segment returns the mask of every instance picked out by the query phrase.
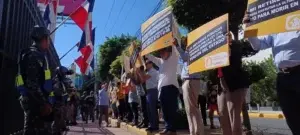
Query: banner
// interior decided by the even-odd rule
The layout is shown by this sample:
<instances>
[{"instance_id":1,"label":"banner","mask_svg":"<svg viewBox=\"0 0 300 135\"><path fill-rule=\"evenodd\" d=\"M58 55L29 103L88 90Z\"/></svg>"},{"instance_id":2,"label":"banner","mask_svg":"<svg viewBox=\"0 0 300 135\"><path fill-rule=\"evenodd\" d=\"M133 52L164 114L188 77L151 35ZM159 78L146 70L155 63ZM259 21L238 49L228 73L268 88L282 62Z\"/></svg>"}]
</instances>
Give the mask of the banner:
<instances>
[{"instance_id":1,"label":"banner","mask_svg":"<svg viewBox=\"0 0 300 135\"><path fill-rule=\"evenodd\" d=\"M133 68L134 66L138 68L144 65L144 62L140 54L141 48L136 45L136 42L132 42L128 49L130 57L130 68Z\"/></svg>"},{"instance_id":2,"label":"banner","mask_svg":"<svg viewBox=\"0 0 300 135\"><path fill-rule=\"evenodd\" d=\"M130 58L129 57L124 55L123 57L124 67L125 72L128 73L130 72Z\"/></svg>"},{"instance_id":3,"label":"banner","mask_svg":"<svg viewBox=\"0 0 300 135\"><path fill-rule=\"evenodd\" d=\"M141 56L143 56L150 53L172 45L172 40L174 37L177 38L178 42L180 42L180 35L179 31L178 26L172 13L172 11L170 7L168 7L155 15L142 24L141 28L142 38L142 48Z\"/></svg>"},{"instance_id":4,"label":"banner","mask_svg":"<svg viewBox=\"0 0 300 135\"><path fill-rule=\"evenodd\" d=\"M250 37L255 37L259 36L272 34L285 32L290 31L300 30L300 0L249 0L248 3L248 8L247 10L250 14L250 22L247 26L246 30L244 34L245 38Z\"/></svg>"},{"instance_id":5,"label":"banner","mask_svg":"<svg viewBox=\"0 0 300 135\"><path fill-rule=\"evenodd\" d=\"M189 53L189 74L193 74L198 73L203 71L220 67L227 66L229 65L228 45L227 36L224 34L228 33L228 14L226 14L209 22L193 31L188 34L188 42L187 49Z\"/></svg>"}]
</instances>

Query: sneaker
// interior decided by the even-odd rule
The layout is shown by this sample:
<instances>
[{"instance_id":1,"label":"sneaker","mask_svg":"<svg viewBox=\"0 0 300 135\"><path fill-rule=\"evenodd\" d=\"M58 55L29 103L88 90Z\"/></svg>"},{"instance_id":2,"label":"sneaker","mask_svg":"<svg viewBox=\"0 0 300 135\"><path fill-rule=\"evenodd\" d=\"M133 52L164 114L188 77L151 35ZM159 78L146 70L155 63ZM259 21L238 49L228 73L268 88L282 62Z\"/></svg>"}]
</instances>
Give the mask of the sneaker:
<instances>
[{"instance_id":1,"label":"sneaker","mask_svg":"<svg viewBox=\"0 0 300 135\"><path fill-rule=\"evenodd\" d=\"M143 125L138 126L138 128L147 128L149 126L145 124L141 124Z\"/></svg>"},{"instance_id":2,"label":"sneaker","mask_svg":"<svg viewBox=\"0 0 300 135\"><path fill-rule=\"evenodd\" d=\"M154 132L160 130L157 128L153 128L149 127L145 130L148 132Z\"/></svg>"},{"instance_id":3,"label":"sneaker","mask_svg":"<svg viewBox=\"0 0 300 135\"><path fill-rule=\"evenodd\" d=\"M172 131L166 130L167 129L164 130L158 134L162 135L177 135L177 133Z\"/></svg>"}]
</instances>

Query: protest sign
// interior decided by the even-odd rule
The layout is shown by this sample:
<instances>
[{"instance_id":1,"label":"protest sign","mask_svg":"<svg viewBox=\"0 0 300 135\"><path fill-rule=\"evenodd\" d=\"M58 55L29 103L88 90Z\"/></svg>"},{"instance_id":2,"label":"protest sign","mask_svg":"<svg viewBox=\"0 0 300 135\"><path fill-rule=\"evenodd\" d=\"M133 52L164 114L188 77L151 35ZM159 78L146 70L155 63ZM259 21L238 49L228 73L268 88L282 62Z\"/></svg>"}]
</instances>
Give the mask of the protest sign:
<instances>
[{"instance_id":1,"label":"protest sign","mask_svg":"<svg viewBox=\"0 0 300 135\"><path fill-rule=\"evenodd\" d=\"M142 36L142 41L141 56L143 56L150 53L172 45L172 40L173 38L177 38L178 42L180 39L180 35L179 31L178 26L172 13L172 11L170 7L168 7L155 15L142 24L141 28Z\"/></svg>"},{"instance_id":2,"label":"protest sign","mask_svg":"<svg viewBox=\"0 0 300 135\"><path fill-rule=\"evenodd\" d=\"M144 64L143 60L140 54L141 49L139 49L141 48L137 46L136 42L132 42L128 49L130 57L130 68L136 67L138 68L144 65Z\"/></svg>"},{"instance_id":3,"label":"protest sign","mask_svg":"<svg viewBox=\"0 0 300 135\"><path fill-rule=\"evenodd\" d=\"M245 38L250 37L255 37L259 36L272 34L285 32L290 31L300 30L300 0L249 0L248 3L248 8L247 10L250 14L250 22L247 26L246 30L244 34Z\"/></svg>"},{"instance_id":4,"label":"protest sign","mask_svg":"<svg viewBox=\"0 0 300 135\"><path fill-rule=\"evenodd\" d=\"M129 57L124 55L123 57L124 69L126 73L129 73L130 71L130 58Z\"/></svg>"},{"instance_id":5,"label":"protest sign","mask_svg":"<svg viewBox=\"0 0 300 135\"><path fill-rule=\"evenodd\" d=\"M228 14L226 14L222 16L211 21L196 29L188 34L188 42L187 49L189 53L189 74L195 74L200 72L203 71L220 67L227 66L229 65L228 43L226 34L228 33Z\"/></svg>"}]
</instances>

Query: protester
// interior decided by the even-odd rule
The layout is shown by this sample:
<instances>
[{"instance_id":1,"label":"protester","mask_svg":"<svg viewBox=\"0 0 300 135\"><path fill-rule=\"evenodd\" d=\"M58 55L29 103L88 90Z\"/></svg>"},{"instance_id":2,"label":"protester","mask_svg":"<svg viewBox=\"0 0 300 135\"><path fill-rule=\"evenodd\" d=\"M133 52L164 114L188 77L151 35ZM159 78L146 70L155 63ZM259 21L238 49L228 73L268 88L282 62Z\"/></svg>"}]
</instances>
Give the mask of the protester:
<instances>
[{"instance_id":1,"label":"protester","mask_svg":"<svg viewBox=\"0 0 300 135\"><path fill-rule=\"evenodd\" d=\"M159 79L158 83L159 97L160 103L161 101L161 106L165 123L165 130L164 130L159 134L176 134L176 119L177 115L178 101L177 99L179 94L178 89L178 84L176 72L177 72L177 67L176 69L178 62L178 52L175 47L177 40L175 39L174 38L173 45L159 50L159 53L161 58L158 58L150 54L146 55L147 58L154 63L159 67Z\"/></svg>"},{"instance_id":2,"label":"protester","mask_svg":"<svg viewBox=\"0 0 300 135\"><path fill-rule=\"evenodd\" d=\"M133 120L130 122L132 122L131 125L134 126L138 126L139 122L138 124L138 116L139 118L138 111L139 99L137 93L136 87L134 83L132 82L130 82L130 86L129 97L128 101L130 104L131 109L133 116Z\"/></svg>"},{"instance_id":3,"label":"protester","mask_svg":"<svg viewBox=\"0 0 300 135\"><path fill-rule=\"evenodd\" d=\"M132 122L133 116L132 109L131 111L131 106L129 102L129 98L130 84L130 79L127 79L127 76L125 80L123 83L122 87L124 90L125 97L126 115L125 113L126 118L125 122Z\"/></svg>"},{"instance_id":4,"label":"protester","mask_svg":"<svg viewBox=\"0 0 300 135\"><path fill-rule=\"evenodd\" d=\"M153 64L150 60L146 60L146 68L147 72L143 77L144 80L146 80L146 86L147 92L146 96L147 100L147 109L149 121L149 126L146 130L151 132L156 131L159 129L159 123L157 107L158 93L157 87L158 83L158 71L153 68Z\"/></svg>"},{"instance_id":5,"label":"protester","mask_svg":"<svg viewBox=\"0 0 300 135\"><path fill-rule=\"evenodd\" d=\"M208 96L208 106L209 114L208 112L209 116L210 124L211 124L210 127L211 129L215 129L216 128L214 122L214 113L215 111L219 112L218 110L217 99L218 85L213 85L211 81L209 81L207 82Z\"/></svg>"},{"instance_id":6,"label":"protester","mask_svg":"<svg viewBox=\"0 0 300 135\"><path fill-rule=\"evenodd\" d=\"M144 70L144 66L142 66L138 69L137 70L139 71L136 71L138 76L139 81L136 80L136 87L137 93L140 98L141 102L141 108L143 116L143 118L141 122L138 126L140 128L147 128L149 123L147 109L147 102L145 89L143 85L144 85L145 81L142 77L146 75L145 71Z\"/></svg>"},{"instance_id":7,"label":"protester","mask_svg":"<svg viewBox=\"0 0 300 135\"><path fill-rule=\"evenodd\" d=\"M203 112L200 111L198 105L198 98L200 87L200 75L198 74L189 74L188 69L188 52L184 51L187 43L185 38L182 45L176 44L177 48L178 52L179 50L180 55L184 62L184 65L182 69L181 77L184 82L182 87L183 91L183 98L185 106L185 110L186 112L189 125L190 135L204 135L204 127L201 113L206 113L206 110Z\"/></svg>"},{"instance_id":8,"label":"protester","mask_svg":"<svg viewBox=\"0 0 300 135\"><path fill-rule=\"evenodd\" d=\"M257 37L248 38L248 39L252 46L256 50L261 50L269 48L272 48L273 58L278 71L277 76L277 95L279 100L280 106L286 119L288 125L294 135L300 134L300 127L299 123L300 119L300 108L294 106L300 106L299 97L300 99L300 92L299 94L300 85L298 85L300 80L299 76L300 72L300 48L299 44L300 40L300 35L299 31L290 31L292 32L287 32ZM248 13L246 13L243 22L246 25L252 21Z\"/></svg>"},{"instance_id":9,"label":"protester","mask_svg":"<svg viewBox=\"0 0 300 135\"><path fill-rule=\"evenodd\" d=\"M227 38L229 43L230 52L229 55L230 65L222 68L218 68L218 75L222 89L219 93L218 98L218 105L221 123L220 124L223 130L223 135L242 135L242 125L240 116L242 107L245 97L246 91L250 84L249 76L248 76L247 72L243 70L242 65L242 49L240 45L237 41L234 41L234 37L231 32L227 34Z\"/></svg>"},{"instance_id":10,"label":"protester","mask_svg":"<svg viewBox=\"0 0 300 135\"><path fill-rule=\"evenodd\" d=\"M207 112L206 114L207 106L207 88L206 84L207 85L205 81L201 80L200 81L200 86L198 100L198 107L200 104L201 115L202 113L202 118L204 126L207 126Z\"/></svg>"},{"instance_id":11,"label":"protester","mask_svg":"<svg viewBox=\"0 0 300 135\"><path fill-rule=\"evenodd\" d=\"M103 84L101 87L101 88L98 92L98 107L100 115L99 116L99 125L101 128L102 124L102 117L105 116L105 121L107 125L105 126L109 127L110 126L108 120L108 116L109 118L108 113L109 104L109 100L108 91L107 93L108 88L107 84Z\"/></svg>"},{"instance_id":12,"label":"protester","mask_svg":"<svg viewBox=\"0 0 300 135\"><path fill-rule=\"evenodd\" d=\"M118 104L119 120L123 121L125 117L125 108L126 110L125 106L126 108L125 101L125 97L124 90L121 85L121 82L117 82L117 94Z\"/></svg>"},{"instance_id":13,"label":"protester","mask_svg":"<svg viewBox=\"0 0 300 135\"><path fill-rule=\"evenodd\" d=\"M113 117L111 118L117 119L119 116L119 114L117 106L118 99L117 96L117 88L113 86L113 87L110 92L111 106L113 114Z\"/></svg>"}]
</instances>

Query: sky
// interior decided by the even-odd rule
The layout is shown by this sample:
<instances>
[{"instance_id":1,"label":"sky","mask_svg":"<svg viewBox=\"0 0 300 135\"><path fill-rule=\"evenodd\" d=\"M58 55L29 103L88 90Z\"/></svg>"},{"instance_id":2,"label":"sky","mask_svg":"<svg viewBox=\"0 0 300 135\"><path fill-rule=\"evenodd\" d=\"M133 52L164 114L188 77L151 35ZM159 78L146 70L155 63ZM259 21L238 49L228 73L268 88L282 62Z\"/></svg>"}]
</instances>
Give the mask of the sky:
<instances>
[{"instance_id":1,"label":"sky","mask_svg":"<svg viewBox=\"0 0 300 135\"><path fill-rule=\"evenodd\" d=\"M98 51L99 45L105 41L105 37L111 37L115 35L127 34L131 35L135 35L137 31L141 26L142 23L148 19L148 17L156 6L160 0L100 0L95 0L93 15L93 27L96 27L95 44L95 53ZM82 33L81 29L76 25L69 24L65 24L58 29L55 34L55 47L60 58L63 55L78 42L79 42L81 37ZM80 56L80 52L77 52L77 48L75 48L67 55L61 60L61 65L68 67L74 62L74 60ZM253 57L247 60L256 60L260 61L264 59L264 57L269 56L270 51L264 51ZM181 29L181 33L185 35L187 32ZM78 67L76 72L79 72ZM115 1L114 7L113 5L114 1ZM111 9L111 15L109 15Z\"/></svg>"},{"instance_id":2,"label":"sky","mask_svg":"<svg viewBox=\"0 0 300 135\"><path fill-rule=\"evenodd\" d=\"M93 27L96 27L95 42L95 51L97 51L100 44L101 44L105 41L105 37L111 37L115 35L119 35L124 34L134 35L140 27L143 22L147 20L147 18L151 13L158 3L160 1L158 0L95 0L93 15ZM55 34L55 47L60 58L64 54L80 40L82 33L81 29L76 25L69 24L65 24L58 29ZM61 60L61 65L68 67L74 62L74 60L80 56L80 52L77 52L77 48L75 48L67 55ZM110 17L109 16L110 10L112 11ZM114 7L112 7L114 1L115 1Z\"/></svg>"}]
</instances>

